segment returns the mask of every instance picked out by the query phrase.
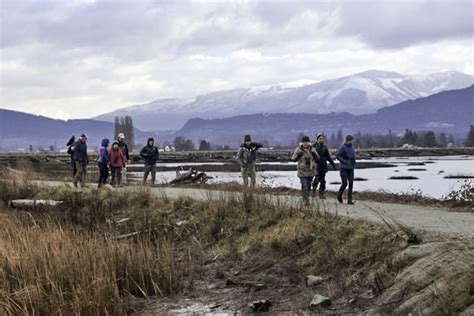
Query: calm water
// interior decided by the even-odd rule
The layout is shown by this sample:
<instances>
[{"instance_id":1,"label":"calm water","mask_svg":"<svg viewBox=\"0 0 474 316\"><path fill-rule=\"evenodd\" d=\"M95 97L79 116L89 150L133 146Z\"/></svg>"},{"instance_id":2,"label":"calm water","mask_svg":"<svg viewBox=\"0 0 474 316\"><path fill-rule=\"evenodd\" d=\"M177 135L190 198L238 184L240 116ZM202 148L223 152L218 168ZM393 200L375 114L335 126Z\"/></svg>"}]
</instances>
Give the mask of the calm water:
<instances>
[{"instance_id":1,"label":"calm water","mask_svg":"<svg viewBox=\"0 0 474 316\"><path fill-rule=\"evenodd\" d=\"M441 198L453 190L457 189L463 184L465 180L455 179L443 179L447 175L469 175L474 176L474 156L451 156L447 157L426 157L404 158L393 158L370 160L389 163L397 165L396 167L384 168L362 169L355 171L355 177L364 178L368 180L355 182L354 187L354 191L377 191L382 190L394 193L414 193L419 190L425 195L436 198ZM259 185L264 185L273 187L284 186L294 188L300 188L300 182L296 175L296 171L266 171L264 172L259 172L257 180ZM208 183L216 183L237 181L241 181L239 172L208 172L208 175L214 177ZM330 170L326 177L328 184L327 186L329 190L336 190L339 184L330 184L328 183L340 181L339 172ZM157 179L161 182L168 182L175 177L175 172L158 172ZM419 178L416 180L390 180L390 176L413 176ZM413 168L419 168L426 169L426 171L408 171ZM425 163L425 165L417 166L409 165L409 163ZM133 175L140 176L140 173Z\"/></svg>"}]
</instances>

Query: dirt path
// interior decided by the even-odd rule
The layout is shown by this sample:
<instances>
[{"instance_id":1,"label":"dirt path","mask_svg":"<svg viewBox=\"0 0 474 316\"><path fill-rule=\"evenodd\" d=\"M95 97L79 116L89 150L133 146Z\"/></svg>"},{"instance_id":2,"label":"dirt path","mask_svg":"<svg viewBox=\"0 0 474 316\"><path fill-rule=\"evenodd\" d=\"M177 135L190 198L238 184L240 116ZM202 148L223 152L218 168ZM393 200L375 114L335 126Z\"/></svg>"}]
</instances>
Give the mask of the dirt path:
<instances>
[{"instance_id":1,"label":"dirt path","mask_svg":"<svg viewBox=\"0 0 474 316\"><path fill-rule=\"evenodd\" d=\"M341 216L347 216L353 218L367 220L379 223L392 222L396 222L412 229L427 231L433 233L446 234L455 237L474 238L474 213L460 212L454 212L450 211L446 208L427 206L412 205L366 201L356 201L355 205L340 204L334 199L329 198L325 200L314 199L311 206L315 210ZM166 196L173 199L180 197L187 197L200 200L212 199L216 199L225 195L241 196L241 193L224 191L207 190L192 188L158 187L151 187L151 192L157 196ZM276 203L287 203L290 205L298 205L301 201L300 197L289 195L276 195L270 197ZM37 183L47 186L71 186L70 183L55 181L38 181ZM131 186L118 189L116 190L135 190L141 188L138 186Z\"/></svg>"}]
</instances>

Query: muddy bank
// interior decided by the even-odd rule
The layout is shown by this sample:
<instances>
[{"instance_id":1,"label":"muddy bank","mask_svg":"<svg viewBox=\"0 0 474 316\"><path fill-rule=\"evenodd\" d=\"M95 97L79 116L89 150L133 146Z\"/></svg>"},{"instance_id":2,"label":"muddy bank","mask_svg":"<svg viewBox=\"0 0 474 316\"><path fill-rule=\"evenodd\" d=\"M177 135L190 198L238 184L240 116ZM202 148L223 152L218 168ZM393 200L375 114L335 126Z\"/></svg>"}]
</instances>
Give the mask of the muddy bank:
<instances>
[{"instance_id":1,"label":"muddy bank","mask_svg":"<svg viewBox=\"0 0 474 316\"><path fill-rule=\"evenodd\" d=\"M453 156L474 155L474 148L424 148L412 149L390 148L388 149L357 149L357 155L359 159L381 158L394 157ZM160 162L168 163L179 162L230 162L235 160L237 150L229 150L225 151L200 151L178 152L160 152ZM69 155L62 153L43 153L39 154L25 153L0 153L0 165L10 164L28 161L34 162L54 160L53 161L68 163L69 159ZM263 149L259 151L259 159L263 162L288 162L293 152L293 148L287 149ZM132 161L137 162L141 160L137 151L131 153ZM95 160L96 151L90 151L90 157ZM331 154L335 156L336 149L331 149Z\"/></svg>"},{"instance_id":2,"label":"muddy bank","mask_svg":"<svg viewBox=\"0 0 474 316\"><path fill-rule=\"evenodd\" d=\"M163 153L157 165L157 171L166 171L187 170L190 168L205 172L240 172L240 167L235 160L235 157L229 152L228 158L220 157L223 160L214 161L215 157L206 159L205 154L212 155L212 152L207 153L199 152L191 153ZM61 154L40 154L36 155L20 154L0 154L0 167L8 167L18 169L29 169L35 172L50 178L61 178L69 176L71 172L71 168L69 156ZM260 162L257 167L257 171L296 171L296 165L288 160L274 161L262 155ZM357 163L356 169L396 167L395 165L388 163L366 161ZM138 155L133 154L132 157L132 162L126 169L131 172L144 172L144 166ZM98 173L94 155L90 154L91 162L88 167L88 173L93 174Z\"/></svg>"}]
</instances>

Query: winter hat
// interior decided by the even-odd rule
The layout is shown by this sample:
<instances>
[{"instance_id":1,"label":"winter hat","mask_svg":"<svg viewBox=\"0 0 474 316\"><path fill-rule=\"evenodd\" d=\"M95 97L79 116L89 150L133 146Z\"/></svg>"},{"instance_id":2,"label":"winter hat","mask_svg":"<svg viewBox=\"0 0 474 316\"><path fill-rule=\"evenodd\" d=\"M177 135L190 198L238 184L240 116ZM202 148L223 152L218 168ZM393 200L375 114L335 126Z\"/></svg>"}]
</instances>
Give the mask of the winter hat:
<instances>
[{"instance_id":1,"label":"winter hat","mask_svg":"<svg viewBox=\"0 0 474 316\"><path fill-rule=\"evenodd\" d=\"M322 136L324 136L322 132L318 132L316 135L316 140L317 140Z\"/></svg>"},{"instance_id":2,"label":"winter hat","mask_svg":"<svg viewBox=\"0 0 474 316\"><path fill-rule=\"evenodd\" d=\"M354 137L351 135L347 135L345 139L346 143L347 142L354 140Z\"/></svg>"},{"instance_id":3,"label":"winter hat","mask_svg":"<svg viewBox=\"0 0 474 316\"><path fill-rule=\"evenodd\" d=\"M119 133L118 135L118 139L125 139L125 137L124 133Z\"/></svg>"},{"instance_id":4,"label":"winter hat","mask_svg":"<svg viewBox=\"0 0 474 316\"><path fill-rule=\"evenodd\" d=\"M301 140L301 142L304 142L302 143L306 142L310 142L310 138L307 136L303 136Z\"/></svg>"},{"instance_id":5,"label":"winter hat","mask_svg":"<svg viewBox=\"0 0 474 316\"><path fill-rule=\"evenodd\" d=\"M81 138L83 138L88 139L87 135L84 133L82 133L80 137Z\"/></svg>"},{"instance_id":6,"label":"winter hat","mask_svg":"<svg viewBox=\"0 0 474 316\"><path fill-rule=\"evenodd\" d=\"M245 135L244 140L244 142L250 142L251 140L251 136L249 135Z\"/></svg>"},{"instance_id":7,"label":"winter hat","mask_svg":"<svg viewBox=\"0 0 474 316\"><path fill-rule=\"evenodd\" d=\"M154 143L154 138L153 137L149 137L147 141L147 145L150 141L153 141Z\"/></svg>"}]
</instances>

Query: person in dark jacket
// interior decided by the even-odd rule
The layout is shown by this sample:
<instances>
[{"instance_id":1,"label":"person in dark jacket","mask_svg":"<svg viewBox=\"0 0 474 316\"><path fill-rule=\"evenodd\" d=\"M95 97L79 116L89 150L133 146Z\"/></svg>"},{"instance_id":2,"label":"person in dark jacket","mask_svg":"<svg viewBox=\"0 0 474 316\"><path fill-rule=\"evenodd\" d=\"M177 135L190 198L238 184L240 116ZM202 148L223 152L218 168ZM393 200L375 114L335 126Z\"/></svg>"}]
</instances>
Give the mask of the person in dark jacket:
<instances>
[{"instance_id":1,"label":"person in dark jacket","mask_svg":"<svg viewBox=\"0 0 474 316\"><path fill-rule=\"evenodd\" d=\"M75 187L78 187L79 182L83 188L85 186L87 170L87 166L89 162L89 158L87 152L87 135L83 133L80 137L78 141L75 142L74 146L73 155L75 164L77 171L73 183Z\"/></svg>"},{"instance_id":2,"label":"person in dark jacket","mask_svg":"<svg viewBox=\"0 0 474 316\"><path fill-rule=\"evenodd\" d=\"M125 157L122 151L119 146L119 144L116 140L112 145L108 152L109 164L111 170L112 180L112 185L115 187L120 187L122 182L122 169L126 167Z\"/></svg>"},{"instance_id":3,"label":"person in dark jacket","mask_svg":"<svg viewBox=\"0 0 474 316\"><path fill-rule=\"evenodd\" d=\"M120 133L117 135L117 139L118 145L121 150L123 154L127 164L129 164L130 163L129 148L126 142L125 141L126 138L124 133ZM122 178L124 183L128 182L127 181L127 170L125 166L122 171Z\"/></svg>"},{"instance_id":4,"label":"person in dark jacket","mask_svg":"<svg viewBox=\"0 0 474 316\"><path fill-rule=\"evenodd\" d=\"M130 160L129 153L129 149L127 144L125 141L125 137L124 133L119 133L117 137L117 141L118 145L122 152L127 162Z\"/></svg>"},{"instance_id":5,"label":"person in dark jacket","mask_svg":"<svg viewBox=\"0 0 474 316\"><path fill-rule=\"evenodd\" d=\"M343 199L342 196L348 184L349 185L347 194L348 204L354 204L352 197L353 189L354 171L356 160L355 155L355 151L353 146L353 142L354 138L352 135L347 135L345 141L341 146L338 151L336 157L340 163L339 165L340 169L340 174L342 183L339 190L337 194L337 200L341 203L343 203Z\"/></svg>"},{"instance_id":6,"label":"person in dark jacket","mask_svg":"<svg viewBox=\"0 0 474 316\"><path fill-rule=\"evenodd\" d=\"M109 172L108 165L109 161L108 152L109 139L106 138L101 141L101 146L99 149L99 154L97 162L98 163L99 171L99 175L98 186L99 188L103 185L107 183L107 180Z\"/></svg>"},{"instance_id":7,"label":"person in dark jacket","mask_svg":"<svg viewBox=\"0 0 474 316\"><path fill-rule=\"evenodd\" d=\"M74 154L74 150L75 136L73 135L66 144L67 150L67 154L71 155L70 156L71 164L73 172L73 178L74 178L77 172L77 169L75 165L74 157L73 152Z\"/></svg>"},{"instance_id":8,"label":"person in dark jacket","mask_svg":"<svg viewBox=\"0 0 474 316\"><path fill-rule=\"evenodd\" d=\"M328 171L327 162L329 162L334 170L336 169L335 164L329 152L328 147L324 144L325 138L324 134L320 133L316 133L316 141L313 145L317 152L320 158L317 164L317 173L313 181L313 195L314 195L319 183L319 196L321 199L325 199L324 194L326 190L326 180L325 178Z\"/></svg>"},{"instance_id":9,"label":"person in dark jacket","mask_svg":"<svg viewBox=\"0 0 474 316\"><path fill-rule=\"evenodd\" d=\"M244 190L247 190L249 186L249 177L250 179L250 188L255 188L256 184L256 170L255 166L257 157L257 150L263 146L259 143L252 142L250 134L244 137L244 143L242 143L239 149L237 156L237 160L241 168L241 172L244 184Z\"/></svg>"},{"instance_id":10,"label":"person in dark jacket","mask_svg":"<svg viewBox=\"0 0 474 316\"><path fill-rule=\"evenodd\" d=\"M295 150L292 156L291 160L297 162L297 166L298 176L300 178L303 201L306 205L309 205L309 198L311 187L312 182L314 177L317 173L317 163L319 160L319 156L316 150L312 145L310 140L308 136L303 136L300 144Z\"/></svg>"},{"instance_id":11,"label":"person in dark jacket","mask_svg":"<svg viewBox=\"0 0 474 316\"><path fill-rule=\"evenodd\" d=\"M140 156L145 160L145 168L143 180L145 184L149 174L151 173L151 181L153 185L155 183L156 175L156 163L159 158L159 153L158 149L154 144L154 138L150 137L147 141L147 145L142 148L140 152Z\"/></svg>"}]
</instances>

